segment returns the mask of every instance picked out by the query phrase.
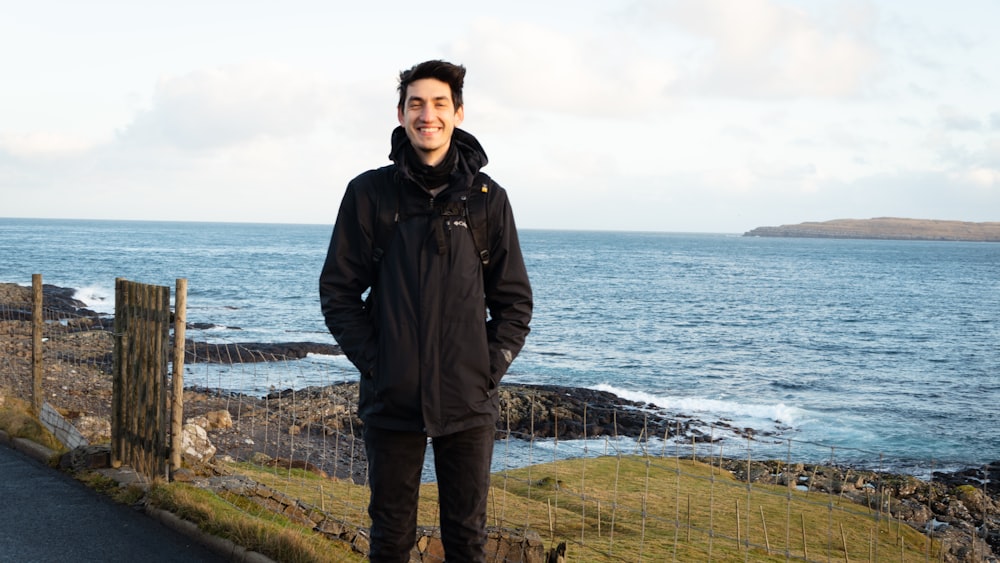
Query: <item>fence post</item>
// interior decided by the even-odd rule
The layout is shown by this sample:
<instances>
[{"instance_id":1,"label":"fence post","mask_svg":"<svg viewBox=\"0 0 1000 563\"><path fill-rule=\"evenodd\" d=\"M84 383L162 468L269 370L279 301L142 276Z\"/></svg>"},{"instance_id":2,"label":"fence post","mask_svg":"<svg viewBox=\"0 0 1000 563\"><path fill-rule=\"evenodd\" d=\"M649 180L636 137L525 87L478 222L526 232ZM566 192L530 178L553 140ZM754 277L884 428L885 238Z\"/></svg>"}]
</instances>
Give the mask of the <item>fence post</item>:
<instances>
[{"instance_id":1,"label":"fence post","mask_svg":"<svg viewBox=\"0 0 1000 563\"><path fill-rule=\"evenodd\" d=\"M122 466L126 450L124 408L122 404L127 380L124 374L126 369L124 365L130 345L129 336L121 332L116 327L114 356L113 381L113 396L111 430L112 439L111 444L110 463L113 468L118 468Z\"/></svg>"},{"instance_id":2,"label":"fence post","mask_svg":"<svg viewBox=\"0 0 1000 563\"><path fill-rule=\"evenodd\" d=\"M130 344L127 333L125 335L126 323L125 306L128 289L124 278L115 278L115 298L113 368L113 395L111 429L112 443L110 459L112 467L117 468L123 464L125 447L124 409L122 404L127 380L124 375L126 371L125 362Z\"/></svg>"},{"instance_id":3,"label":"fence post","mask_svg":"<svg viewBox=\"0 0 1000 563\"><path fill-rule=\"evenodd\" d=\"M116 338L112 407L112 466L130 465L136 470L150 479L168 474L167 436L167 384L168 344L170 317L170 288L130 282L122 278L116 278L115 330Z\"/></svg>"},{"instance_id":4,"label":"fence post","mask_svg":"<svg viewBox=\"0 0 1000 563\"><path fill-rule=\"evenodd\" d=\"M186 309L187 279L179 278L176 282L174 322L174 335L171 410L171 437L170 452L171 471L175 471L181 468L181 447L183 427L183 378L185 349Z\"/></svg>"},{"instance_id":5,"label":"fence post","mask_svg":"<svg viewBox=\"0 0 1000 563\"><path fill-rule=\"evenodd\" d=\"M41 415L43 400L42 378L43 366L43 350L42 346L44 322L43 305L43 286L41 274L32 274L32 405L33 415L37 417Z\"/></svg>"}]
</instances>

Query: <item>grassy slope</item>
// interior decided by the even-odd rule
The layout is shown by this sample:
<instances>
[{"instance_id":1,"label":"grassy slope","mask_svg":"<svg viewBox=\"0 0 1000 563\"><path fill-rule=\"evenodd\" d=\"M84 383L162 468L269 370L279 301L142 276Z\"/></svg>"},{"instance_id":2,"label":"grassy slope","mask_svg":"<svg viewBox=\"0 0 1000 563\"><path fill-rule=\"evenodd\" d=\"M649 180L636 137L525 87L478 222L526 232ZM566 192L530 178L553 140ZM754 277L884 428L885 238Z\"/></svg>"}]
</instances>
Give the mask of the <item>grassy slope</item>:
<instances>
[{"instance_id":1,"label":"grassy slope","mask_svg":"<svg viewBox=\"0 0 1000 563\"><path fill-rule=\"evenodd\" d=\"M572 460L542 464L494 475L488 523L509 528L532 528L541 535L548 547L565 540L569 545L569 559L575 562L658 560L697 561L745 561L750 543L749 561L786 561L785 550L794 558L844 561L845 542L851 562L890 557L895 561L937 560L937 543L928 547L926 536L838 497L772 486L745 486L728 473L696 461L632 456ZM290 480L288 471L258 470L241 465L240 472L313 505L361 520L367 497L365 488L344 482L334 482L300 471ZM419 518L421 526L437 526L437 487L430 483L423 486Z\"/></svg>"},{"instance_id":2,"label":"grassy slope","mask_svg":"<svg viewBox=\"0 0 1000 563\"><path fill-rule=\"evenodd\" d=\"M895 561L937 560L938 545L928 545L926 536L838 497L774 486L753 485L737 482L730 473L694 460L628 456L570 460L535 465L494 475L489 508L490 525L534 529L551 545L566 540L571 561L630 561L669 558L680 561L786 561L785 553L797 558L863 561L891 556ZM282 517L235 498L226 498L180 483L156 484L148 495L150 502L197 523L202 529L283 561L317 562L363 560L342 542L331 541ZM250 478L362 527L366 525L367 488L344 481L329 480L306 471L256 467L240 463L236 470ZM0 425L14 435L31 434L44 441L44 433L23 411L8 403L0 412ZM419 521L422 526L437 526L437 487L433 483L422 487ZM115 494L125 494L117 487L107 487ZM131 496L122 502L137 502Z\"/></svg>"}]
</instances>

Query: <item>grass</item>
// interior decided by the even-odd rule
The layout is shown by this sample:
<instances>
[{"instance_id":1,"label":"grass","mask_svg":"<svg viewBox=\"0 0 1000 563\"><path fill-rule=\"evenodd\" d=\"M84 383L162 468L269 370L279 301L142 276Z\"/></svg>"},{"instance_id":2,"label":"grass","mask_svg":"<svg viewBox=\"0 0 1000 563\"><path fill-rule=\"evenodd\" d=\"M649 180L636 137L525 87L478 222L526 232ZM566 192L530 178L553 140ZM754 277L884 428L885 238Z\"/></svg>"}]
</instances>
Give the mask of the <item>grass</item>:
<instances>
[{"instance_id":1,"label":"grass","mask_svg":"<svg viewBox=\"0 0 1000 563\"><path fill-rule=\"evenodd\" d=\"M193 523L207 533L232 540L236 544L261 553L277 561L293 563L326 563L364 561L363 557L342 542L330 540L315 532L236 496L224 496L182 483L155 482L147 488L135 485L123 487L115 480L94 472L86 472L75 475L82 483L120 503L131 505L146 503L171 512ZM66 450L31 414L27 402L5 396L0 411L0 428L11 436L28 439L58 452Z\"/></svg>"},{"instance_id":2,"label":"grass","mask_svg":"<svg viewBox=\"0 0 1000 563\"><path fill-rule=\"evenodd\" d=\"M494 474L489 507L489 525L535 530L549 547L565 540L569 545L568 558L575 562L634 561L780 561L808 559L814 561L867 561L872 560L915 561L937 560L939 545L913 529L837 496L777 486L752 485L736 481L729 472L697 461L636 456L625 456L558 461ZM325 479L308 472L240 464L237 471L288 495L366 527L367 489L350 483ZM421 488L419 524L430 527L437 526L437 485L425 484Z\"/></svg>"},{"instance_id":3,"label":"grass","mask_svg":"<svg viewBox=\"0 0 1000 563\"><path fill-rule=\"evenodd\" d=\"M926 537L909 527L889 524L884 515L870 514L866 508L827 494L803 492L780 486L752 485L735 481L730 473L697 461L631 456L563 461L511 471L495 487L504 486L509 509L526 521L545 525L543 537L570 541L574 561L662 560L668 558L679 561L787 561L786 556L812 560L869 561L872 554L893 555L893 560L924 561L929 549L933 557L938 546L928 546Z\"/></svg>"},{"instance_id":4,"label":"grass","mask_svg":"<svg viewBox=\"0 0 1000 563\"><path fill-rule=\"evenodd\" d=\"M939 545L913 529L834 495L739 482L728 472L698 461L668 457L613 456L552 462L494 474L488 509L489 525L535 530L549 547L565 540L569 546L568 559L575 562L633 561L780 561L795 560L863 561L887 559L898 561L938 560ZM95 473L79 477L90 486L126 504L149 503L197 524L203 530L280 561L304 562L364 561L346 543L333 540L238 496L215 493L183 483L153 483L148 489L124 487ZM324 478L309 471L234 463L233 471L358 527L367 527L368 489L350 482ZM54 449L62 447L29 413L25 403L8 398L0 410L0 428L15 436L30 439ZM435 528L438 523L436 483L422 485L418 524Z\"/></svg>"},{"instance_id":5,"label":"grass","mask_svg":"<svg viewBox=\"0 0 1000 563\"><path fill-rule=\"evenodd\" d=\"M12 437L27 439L44 446L56 452L65 452L65 447L36 418L30 414L30 406L28 402L11 397L5 397L0 405L0 430L3 430Z\"/></svg>"},{"instance_id":6,"label":"grass","mask_svg":"<svg viewBox=\"0 0 1000 563\"><path fill-rule=\"evenodd\" d=\"M350 547L342 542L330 540L318 533L235 495L219 495L207 490L182 483L159 483L150 488L147 498L151 505L171 512L186 520L193 522L206 532L216 536L226 538L250 550L259 552L277 561L293 563L330 563L348 561L363 561L364 557L351 551Z\"/></svg>"},{"instance_id":7,"label":"grass","mask_svg":"<svg viewBox=\"0 0 1000 563\"><path fill-rule=\"evenodd\" d=\"M122 487L115 481L95 472L78 475L78 479L94 489L124 504L147 503L154 507L171 512L181 518L197 525L202 531L215 536L228 539L247 549L261 553L277 561L293 563L325 563L365 561L361 555L353 552L347 543L329 539L316 532L281 515L272 512L238 495L220 494L184 483L156 481L147 488L136 486Z\"/></svg>"}]
</instances>

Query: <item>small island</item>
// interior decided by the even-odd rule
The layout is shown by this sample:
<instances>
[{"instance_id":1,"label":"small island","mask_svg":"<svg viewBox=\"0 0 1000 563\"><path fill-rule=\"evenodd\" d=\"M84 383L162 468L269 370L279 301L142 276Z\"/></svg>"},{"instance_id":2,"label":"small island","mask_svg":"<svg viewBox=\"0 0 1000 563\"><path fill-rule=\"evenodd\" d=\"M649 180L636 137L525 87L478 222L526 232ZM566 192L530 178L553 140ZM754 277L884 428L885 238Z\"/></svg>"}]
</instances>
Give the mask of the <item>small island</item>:
<instances>
[{"instance_id":1,"label":"small island","mask_svg":"<svg viewBox=\"0 0 1000 563\"><path fill-rule=\"evenodd\" d=\"M822 222L805 222L793 225L769 226L759 227L747 232L742 236L771 237L865 239L940 241L1000 242L1000 222L971 222L883 217L868 219L839 219Z\"/></svg>"}]
</instances>

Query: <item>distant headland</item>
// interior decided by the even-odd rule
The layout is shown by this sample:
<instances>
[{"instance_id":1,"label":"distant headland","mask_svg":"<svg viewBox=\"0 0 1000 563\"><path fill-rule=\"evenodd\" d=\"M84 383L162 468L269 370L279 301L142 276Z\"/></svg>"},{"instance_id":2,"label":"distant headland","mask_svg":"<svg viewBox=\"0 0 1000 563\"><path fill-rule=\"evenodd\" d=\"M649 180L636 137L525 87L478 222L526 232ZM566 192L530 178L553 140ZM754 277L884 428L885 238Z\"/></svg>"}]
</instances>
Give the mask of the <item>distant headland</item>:
<instances>
[{"instance_id":1,"label":"distant headland","mask_svg":"<svg viewBox=\"0 0 1000 563\"><path fill-rule=\"evenodd\" d=\"M759 227L747 232L742 236L773 237L872 239L903 240L952 241L1000 242L1000 222L971 222L880 217L869 219L839 219L822 222L805 222L793 225L769 226Z\"/></svg>"}]
</instances>

